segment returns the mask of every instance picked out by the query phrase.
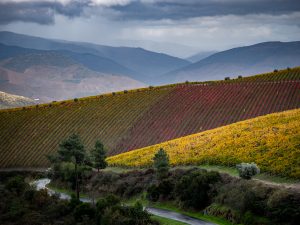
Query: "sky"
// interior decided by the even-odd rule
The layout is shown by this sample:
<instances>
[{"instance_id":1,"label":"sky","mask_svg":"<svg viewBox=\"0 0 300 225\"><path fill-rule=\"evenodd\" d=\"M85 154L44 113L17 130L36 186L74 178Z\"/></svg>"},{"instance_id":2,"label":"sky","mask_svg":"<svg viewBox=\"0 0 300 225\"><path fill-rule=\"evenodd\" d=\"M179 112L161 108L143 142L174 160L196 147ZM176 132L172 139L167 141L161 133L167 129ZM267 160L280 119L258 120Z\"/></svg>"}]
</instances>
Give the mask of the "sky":
<instances>
[{"instance_id":1,"label":"sky","mask_svg":"<svg viewBox=\"0 0 300 225\"><path fill-rule=\"evenodd\" d=\"M0 0L0 30L8 31L42 37L85 42L117 46L126 46L141 47L151 50L165 53L180 57L186 57L199 52L221 51L231 48L269 41L300 41L300 0Z\"/></svg>"}]
</instances>

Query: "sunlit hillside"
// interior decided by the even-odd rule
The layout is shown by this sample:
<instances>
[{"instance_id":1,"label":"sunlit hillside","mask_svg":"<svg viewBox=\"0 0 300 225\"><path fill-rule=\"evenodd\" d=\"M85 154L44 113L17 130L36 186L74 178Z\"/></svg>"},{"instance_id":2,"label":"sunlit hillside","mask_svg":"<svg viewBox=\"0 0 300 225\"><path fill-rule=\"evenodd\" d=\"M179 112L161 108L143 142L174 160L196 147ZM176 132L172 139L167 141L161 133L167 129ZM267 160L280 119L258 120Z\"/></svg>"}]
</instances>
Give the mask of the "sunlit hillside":
<instances>
[{"instance_id":1,"label":"sunlit hillside","mask_svg":"<svg viewBox=\"0 0 300 225\"><path fill-rule=\"evenodd\" d=\"M300 109L276 113L236 123L226 126L176 139L155 145L128 152L109 158L109 164L116 166L147 166L153 163L152 159L155 153L161 148L165 149L169 155L171 164L174 165L193 165L208 164L232 166L242 162L255 162L263 171L275 174L297 178L300 178Z\"/></svg>"}]
</instances>

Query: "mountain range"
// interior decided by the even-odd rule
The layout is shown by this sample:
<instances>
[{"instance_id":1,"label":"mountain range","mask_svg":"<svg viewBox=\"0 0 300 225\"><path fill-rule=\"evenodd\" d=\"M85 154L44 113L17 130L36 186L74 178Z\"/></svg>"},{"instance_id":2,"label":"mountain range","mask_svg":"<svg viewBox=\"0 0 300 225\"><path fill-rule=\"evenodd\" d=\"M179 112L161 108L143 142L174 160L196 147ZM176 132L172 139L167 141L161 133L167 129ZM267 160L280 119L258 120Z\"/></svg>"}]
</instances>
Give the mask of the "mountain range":
<instances>
[{"instance_id":1,"label":"mountain range","mask_svg":"<svg viewBox=\"0 0 300 225\"><path fill-rule=\"evenodd\" d=\"M216 53L190 65L170 72L161 77L161 84L170 81L175 82L183 82L187 80L192 81L199 81L225 79L223 77L237 77L240 75L246 76L261 73L269 72L278 69L283 69L289 67L295 67L300 65L300 41L294 42L266 42L244 47L240 47Z\"/></svg>"},{"instance_id":2,"label":"mountain range","mask_svg":"<svg viewBox=\"0 0 300 225\"><path fill-rule=\"evenodd\" d=\"M88 43L49 39L2 31L0 35L0 90L9 93L19 95L46 102L95 95L106 92L111 92L148 86L188 81L198 81L224 79L224 77L236 77L240 75L244 76L272 71L277 69L300 66L300 42L267 42L249 46L236 48L220 52L201 52L186 59L182 59L165 54L154 52L140 48L126 47L113 47Z\"/></svg>"}]
</instances>

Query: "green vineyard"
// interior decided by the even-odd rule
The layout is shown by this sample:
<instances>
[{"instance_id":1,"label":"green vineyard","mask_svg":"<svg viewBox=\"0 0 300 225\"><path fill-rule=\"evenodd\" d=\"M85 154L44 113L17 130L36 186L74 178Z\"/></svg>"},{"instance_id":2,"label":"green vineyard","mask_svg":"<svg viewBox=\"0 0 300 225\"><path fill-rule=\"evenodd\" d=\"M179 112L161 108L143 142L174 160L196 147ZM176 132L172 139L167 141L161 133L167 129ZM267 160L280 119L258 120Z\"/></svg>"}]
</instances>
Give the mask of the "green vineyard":
<instances>
[{"instance_id":1,"label":"green vineyard","mask_svg":"<svg viewBox=\"0 0 300 225\"><path fill-rule=\"evenodd\" d=\"M300 107L300 68L294 68L271 73L224 81L200 82L188 82L179 84L125 91L108 94L41 105L0 111L0 167L44 167L49 166L45 155L56 151L60 141L73 133L78 133L82 138L87 148L91 148L97 139L102 140L110 155L116 155L120 153L160 143L166 141L226 125L240 121L275 112L279 112Z\"/></svg>"}]
</instances>

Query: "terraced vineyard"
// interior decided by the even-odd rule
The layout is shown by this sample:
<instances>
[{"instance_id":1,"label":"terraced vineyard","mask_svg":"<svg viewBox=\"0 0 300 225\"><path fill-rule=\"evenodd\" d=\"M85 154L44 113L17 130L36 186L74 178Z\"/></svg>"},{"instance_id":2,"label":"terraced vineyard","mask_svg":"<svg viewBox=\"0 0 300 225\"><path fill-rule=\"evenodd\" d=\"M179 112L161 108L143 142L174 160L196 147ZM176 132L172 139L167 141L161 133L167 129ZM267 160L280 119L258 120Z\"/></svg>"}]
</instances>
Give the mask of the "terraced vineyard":
<instances>
[{"instance_id":1,"label":"terraced vineyard","mask_svg":"<svg viewBox=\"0 0 300 225\"><path fill-rule=\"evenodd\" d=\"M300 107L300 68L293 69L227 81L197 82L172 85L127 91L85 98L74 101L73 100L17 109L5 110L0 111L0 167L41 167L49 165L45 155L57 150L58 143L64 138L75 132L79 134L89 149L99 138L108 149L110 155L114 155L131 150L151 145L225 125L266 114Z\"/></svg>"},{"instance_id":2,"label":"terraced vineyard","mask_svg":"<svg viewBox=\"0 0 300 225\"><path fill-rule=\"evenodd\" d=\"M296 109L255 118L199 133L176 139L155 145L117 155L109 158L108 161L111 165L118 166L128 166L132 167L147 166L151 165L154 154L161 148L165 149L169 153L171 165L191 165L208 164L232 166L242 162L256 162L262 170L271 173L296 178L300 178L300 109Z\"/></svg>"}]
</instances>

